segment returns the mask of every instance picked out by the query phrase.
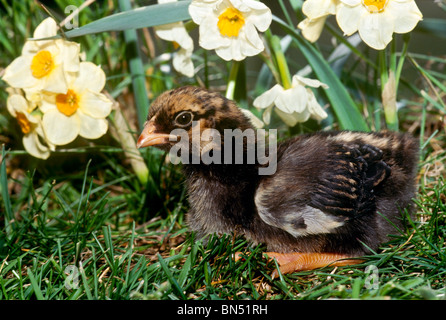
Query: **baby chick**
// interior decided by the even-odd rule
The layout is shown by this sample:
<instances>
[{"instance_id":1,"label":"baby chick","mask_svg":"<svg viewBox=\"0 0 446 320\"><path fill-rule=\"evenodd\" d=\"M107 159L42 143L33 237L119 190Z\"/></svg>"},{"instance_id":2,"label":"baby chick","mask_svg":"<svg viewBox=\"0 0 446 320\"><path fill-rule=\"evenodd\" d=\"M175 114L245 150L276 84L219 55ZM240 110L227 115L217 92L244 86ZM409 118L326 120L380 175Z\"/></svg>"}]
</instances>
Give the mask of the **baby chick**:
<instances>
[{"instance_id":1,"label":"baby chick","mask_svg":"<svg viewBox=\"0 0 446 320\"><path fill-rule=\"evenodd\" d=\"M206 163L202 160L183 163L190 206L187 218L190 229L202 237L212 233L241 233L254 244L265 243L269 251L268 257L277 259L282 273L319 268L329 265L338 266L359 263L357 258L376 249L402 226L402 209L411 210L411 200L415 192L415 178L417 162L418 144L410 135L392 132L367 133L363 132L339 131L301 135L279 143L273 159L277 162L275 173L261 176L258 169L266 165L258 160L237 164L223 160L224 150L234 153L234 146L225 140L216 148L209 148L209 139L201 140L197 150L210 153L219 151L220 162ZM149 111L148 119L137 143L137 147L155 146L167 151L178 143L178 128L184 131L189 153L185 160L192 160L194 147L192 143L194 130L214 129L224 137L225 130L253 130L251 123L234 102L217 93L196 87L182 87L161 94L153 103ZM243 138L242 159L246 160L258 142Z\"/></svg>"}]
</instances>

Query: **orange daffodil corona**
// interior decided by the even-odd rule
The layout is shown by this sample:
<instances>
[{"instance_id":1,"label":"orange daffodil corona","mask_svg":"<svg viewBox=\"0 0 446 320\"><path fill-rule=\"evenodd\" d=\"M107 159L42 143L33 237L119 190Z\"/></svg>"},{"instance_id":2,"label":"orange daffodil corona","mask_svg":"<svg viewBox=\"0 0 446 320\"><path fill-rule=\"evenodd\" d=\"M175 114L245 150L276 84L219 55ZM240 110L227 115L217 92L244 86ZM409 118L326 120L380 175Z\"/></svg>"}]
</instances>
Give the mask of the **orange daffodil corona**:
<instances>
[{"instance_id":1,"label":"orange daffodil corona","mask_svg":"<svg viewBox=\"0 0 446 320\"><path fill-rule=\"evenodd\" d=\"M105 134L108 128L108 122L104 119L110 114L112 102L101 93L105 83L105 74L101 68L89 62L80 62L80 49L79 44L61 39L51 40L27 41L23 48L21 56L17 58L6 68L2 79L11 86L7 103L8 111L17 121L24 135L23 144L26 151L37 158L47 159L56 146L64 145L72 141L79 135L88 139L96 139ZM51 18L47 18L35 29L34 38L47 38L57 35L57 23Z\"/></svg>"},{"instance_id":2,"label":"orange daffodil corona","mask_svg":"<svg viewBox=\"0 0 446 320\"><path fill-rule=\"evenodd\" d=\"M298 26L301 30L305 38L312 42L316 41L320 35L326 18L330 15L336 15L336 20L343 33L348 36L358 32L362 40L369 46L377 50L382 50L392 41L393 33L403 34L412 31L422 18L422 14L416 4L415 0L306 0L302 9L307 18L302 21Z\"/></svg>"},{"instance_id":3,"label":"orange daffodil corona","mask_svg":"<svg viewBox=\"0 0 446 320\"><path fill-rule=\"evenodd\" d=\"M97 139L106 133L108 128L108 123L105 118L110 114L112 103L104 94L100 93L104 87L106 78L105 74L101 68L90 62L81 62L79 72L77 75L68 78L68 89L65 94L59 93L47 93L42 96L40 109L43 113L42 124L45 130L48 140L55 145L64 145L73 141L78 135L88 139Z\"/></svg>"}]
</instances>

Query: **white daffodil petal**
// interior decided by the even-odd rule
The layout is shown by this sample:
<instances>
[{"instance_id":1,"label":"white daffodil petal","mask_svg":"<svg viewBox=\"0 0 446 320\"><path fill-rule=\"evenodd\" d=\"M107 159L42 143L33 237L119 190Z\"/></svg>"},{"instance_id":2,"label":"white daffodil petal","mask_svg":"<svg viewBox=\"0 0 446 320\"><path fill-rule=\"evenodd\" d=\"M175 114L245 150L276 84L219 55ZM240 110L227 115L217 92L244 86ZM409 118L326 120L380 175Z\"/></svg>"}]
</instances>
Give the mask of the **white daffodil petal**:
<instances>
[{"instance_id":1,"label":"white daffodil petal","mask_svg":"<svg viewBox=\"0 0 446 320\"><path fill-rule=\"evenodd\" d=\"M294 112L300 113L304 110L307 103L307 93L305 87L301 86L297 86L290 89L286 90L276 98L275 103L277 107L282 111L290 114Z\"/></svg>"},{"instance_id":2,"label":"white daffodil petal","mask_svg":"<svg viewBox=\"0 0 446 320\"><path fill-rule=\"evenodd\" d=\"M339 0L344 4L345 4L349 6L357 6L361 4L361 0Z\"/></svg>"},{"instance_id":3,"label":"white daffodil petal","mask_svg":"<svg viewBox=\"0 0 446 320\"><path fill-rule=\"evenodd\" d=\"M45 145L42 147L46 148L48 147L50 151L55 151L56 147L55 145L49 142L45 135L41 122L39 122L39 124L35 127L35 131L38 135L39 137L39 141L41 141L41 140L45 142Z\"/></svg>"},{"instance_id":4,"label":"white daffodil petal","mask_svg":"<svg viewBox=\"0 0 446 320\"><path fill-rule=\"evenodd\" d=\"M182 22L180 22L180 26L176 28L174 28L173 33L174 39L173 41L177 42L180 46L181 47L187 50L193 50L193 40L189 35Z\"/></svg>"},{"instance_id":5,"label":"white daffodil petal","mask_svg":"<svg viewBox=\"0 0 446 320\"><path fill-rule=\"evenodd\" d=\"M331 14L335 14L336 12L336 1L338 0L308 0L303 3L302 10L302 12L311 20L317 19Z\"/></svg>"},{"instance_id":6,"label":"white daffodil petal","mask_svg":"<svg viewBox=\"0 0 446 320\"><path fill-rule=\"evenodd\" d=\"M22 96L18 94L14 94L9 96L8 95L6 106L7 104L7 109L12 116L16 117L17 112L24 113L22 114L28 113L28 104L25 98Z\"/></svg>"},{"instance_id":7,"label":"white daffodil petal","mask_svg":"<svg viewBox=\"0 0 446 320\"><path fill-rule=\"evenodd\" d=\"M377 50L383 50L392 39L394 28L393 20L391 16L385 12L380 14L368 14L363 17L360 21L358 31L361 38L367 45Z\"/></svg>"},{"instance_id":8,"label":"white daffodil petal","mask_svg":"<svg viewBox=\"0 0 446 320\"><path fill-rule=\"evenodd\" d=\"M327 114L320 105L316 99L315 94L308 89L308 109L310 113L313 118L319 121L326 118L328 116Z\"/></svg>"},{"instance_id":9,"label":"white daffodil petal","mask_svg":"<svg viewBox=\"0 0 446 320\"><path fill-rule=\"evenodd\" d=\"M253 24L246 24L243 29L243 32L245 36L247 41L240 41L242 42L242 46L244 48L249 48L247 47L251 48L247 50L243 50L243 53L247 56L251 56L255 55L264 50L264 45L258 33ZM243 45L247 42L249 42L249 44L247 45Z\"/></svg>"},{"instance_id":10,"label":"white daffodil petal","mask_svg":"<svg viewBox=\"0 0 446 320\"><path fill-rule=\"evenodd\" d=\"M42 90L44 90L55 93L60 93L64 94L67 92L68 88L67 82L66 75L62 66L56 66L49 75L44 78L44 82L42 86Z\"/></svg>"},{"instance_id":11,"label":"white daffodil petal","mask_svg":"<svg viewBox=\"0 0 446 320\"><path fill-rule=\"evenodd\" d=\"M50 151L49 148L44 146L39 140L38 134L34 132L23 136L22 142L25 149L29 154L37 158L43 159L47 159L50 155Z\"/></svg>"},{"instance_id":12,"label":"white daffodil petal","mask_svg":"<svg viewBox=\"0 0 446 320\"><path fill-rule=\"evenodd\" d=\"M44 114L45 113L52 110L56 110L56 95L58 94L47 93L45 94L44 94L42 99L41 101L41 105L39 106L40 112L41 110Z\"/></svg>"},{"instance_id":13,"label":"white daffodil petal","mask_svg":"<svg viewBox=\"0 0 446 320\"><path fill-rule=\"evenodd\" d=\"M228 46L221 47L214 49L218 56L227 61L233 60L238 61L239 61L243 60L246 56L241 54L241 43L238 41L234 41L234 39L231 39L231 44Z\"/></svg>"},{"instance_id":14,"label":"white daffodil petal","mask_svg":"<svg viewBox=\"0 0 446 320\"><path fill-rule=\"evenodd\" d=\"M24 88L23 90L25 94L26 99L33 105L33 110L38 104L39 106L42 100L42 93L40 90L36 90L36 89L32 87L30 88Z\"/></svg>"},{"instance_id":15,"label":"white daffodil petal","mask_svg":"<svg viewBox=\"0 0 446 320\"><path fill-rule=\"evenodd\" d=\"M72 84L73 89L78 92L82 92L87 89L93 92L97 93L101 92L105 85L106 81L106 77L105 73L100 66L95 65L94 63L88 62L81 62L79 66L79 72L77 76Z\"/></svg>"},{"instance_id":16,"label":"white daffodil petal","mask_svg":"<svg viewBox=\"0 0 446 320\"><path fill-rule=\"evenodd\" d=\"M194 75L194 66L191 57L191 52L188 51L184 49L180 49L178 52L174 53L174 55L172 63L175 70L179 72L188 77L193 77Z\"/></svg>"},{"instance_id":17,"label":"white daffodil petal","mask_svg":"<svg viewBox=\"0 0 446 320\"><path fill-rule=\"evenodd\" d=\"M80 51L80 44L64 40L56 40L56 44L60 49L60 58L62 59L63 63L64 70L68 72L79 72L79 65L80 61L79 57Z\"/></svg>"},{"instance_id":18,"label":"white daffodil petal","mask_svg":"<svg viewBox=\"0 0 446 320\"><path fill-rule=\"evenodd\" d=\"M47 112L43 115L42 122L45 134L50 143L57 145L63 145L67 144L71 142L78 136L80 129L80 122L79 117L75 114L69 117L68 117L61 113L56 109L54 109Z\"/></svg>"},{"instance_id":19,"label":"white daffodil petal","mask_svg":"<svg viewBox=\"0 0 446 320\"><path fill-rule=\"evenodd\" d=\"M302 36L303 34L304 38L313 43L317 41L319 38L323 30L327 16L324 17L320 18L319 18L312 20L311 20L307 18L303 20L299 23L297 27L302 30Z\"/></svg>"},{"instance_id":20,"label":"white daffodil petal","mask_svg":"<svg viewBox=\"0 0 446 320\"><path fill-rule=\"evenodd\" d=\"M221 46L226 47L231 46L231 39L227 37L222 37L218 28L217 24L218 20L212 16L210 16L202 20L204 21L200 24L199 29L200 36L199 41L200 46L207 50L212 50L217 48Z\"/></svg>"},{"instance_id":21,"label":"white daffodil petal","mask_svg":"<svg viewBox=\"0 0 446 320\"><path fill-rule=\"evenodd\" d=\"M80 119L80 136L89 139L96 139L102 136L107 132L108 128L108 124L107 120L103 119L96 119L82 113L83 112L77 112Z\"/></svg>"},{"instance_id":22,"label":"white daffodil petal","mask_svg":"<svg viewBox=\"0 0 446 320\"><path fill-rule=\"evenodd\" d=\"M264 112L263 113L262 118L264 123L268 125L270 124L271 117L272 113L273 105L269 106L271 107L266 108Z\"/></svg>"},{"instance_id":23,"label":"white daffodil petal","mask_svg":"<svg viewBox=\"0 0 446 320\"><path fill-rule=\"evenodd\" d=\"M173 31L172 30L179 24L177 23L170 23L172 24L168 24L157 26L155 28L155 32L157 36L166 41L174 41Z\"/></svg>"},{"instance_id":24,"label":"white daffodil petal","mask_svg":"<svg viewBox=\"0 0 446 320\"><path fill-rule=\"evenodd\" d=\"M393 1L388 4L386 10L395 18L394 27L394 33L407 33L413 30L420 20L422 20L423 16L418 7L415 1L405 2L401 2Z\"/></svg>"},{"instance_id":25,"label":"white daffodil petal","mask_svg":"<svg viewBox=\"0 0 446 320\"><path fill-rule=\"evenodd\" d=\"M282 93L284 91L283 87L278 84L276 84L276 85L256 98L253 102L254 107L262 109L268 108L274 105L274 102L278 95Z\"/></svg>"},{"instance_id":26,"label":"white daffodil petal","mask_svg":"<svg viewBox=\"0 0 446 320\"><path fill-rule=\"evenodd\" d=\"M308 108L303 111L304 112L298 113L296 112L292 114L293 120L299 123L302 123L308 121L311 116L311 114Z\"/></svg>"},{"instance_id":27,"label":"white daffodil petal","mask_svg":"<svg viewBox=\"0 0 446 320\"><path fill-rule=\"evenodd\" d=\"M91 117L96 118L104 118L108 116L111 111L112 103L104 94L93 92L90 90L86 90L80 95L79 107L81 111Z\"/></svg>"},{"instance_id":28,"label":"white daffodil petal","mask_svg":"<svg viewBox=\"0 0 446 320\"><path fill-rule=\"evenodd\" d=\"M213 8L219 1L206 2L204 1L192 1L188 8L189 13L192 19L196 24L200 25L206 17L208 17L213 14Z\"/></svg>"},{"instance_id":29,"label":"white daffodil petal","mask_svg":"<svg viewBox=\"0 0 446 320\"><path fill-rule=\"evenodd\" d=\"M193 41L187 32L182 22L178 22L176 23L169 24L158 26L155 30L156 34L162 39L168 41L175 41L181 47L188 50L190 49L193 50Z\"/></svg>"},{"instance_id":30,"label":"white daffodil petal","mask_svg":"<svg viewBox=\"0 0 446 320\"><path fill-rule=\"evenodd\" d=\"M250 1L246 3L249 8L255 10L255 14L250 15L249 19L252 24L254 24L258 31L262 32L266 31L269 27L272 21L272 14L270 9L260 1Z\"/></svg>"},{"instance_id":31,"label":"white daffodil petal","mask_svg":"<svg viewBox=\"0 0 446 320\"><path fill-rule=\"evenodd\" d=\"M194 22L199 24L199 43L202 48L209 50L215 49L216 53L223 59L228 61L233 60L239 61L249 56L256 55L264 49L263 43L258 35L258 31L263 31L267 30L272 20L272 16L269 8L259 1L247 0L220 0L216 1L202 0L193 0L189 8L189 12Z\"/></svg>"},{"instance_id":32,"label":"white daffodil petal","mask_svg":"<svg viewBox=\"0 0 446 320\"><path fill-rule=\"evenodd\" d=\"M38 80L32 76L30 66L32 57L26 56L20 56L13 60L13 61L5 70L2 80L8 83L11 87L20 88L26 88L35 86L38 82Z\"/></svg>"},{"instance_id":33,"label":"white daffodil petal","mask_svg":"<svg viewBox=\"0 0 446 320\"><path fill-rule=\"evenodd\" d=\"M45 19L35 28L33 35L34 38L43 38L55 36L57 33L58 27L56 22L53 18L49 17Z\"/></svg>"},{"instance_id":34,"label":"white daffodil petal","mask_svg":"<svg viewBox=\"0 0 446 320\"><path fill-rule=\"evenodd\" d=\"M286 113L276 108L275 111L277 114L287 126L291 127L295 126L298 122L304 122L309 119L309 114L308 112L299 114L295 112L291 113Z\"/></svg>"},{"instance_id":35,"label":"white daffodil petal","mask_svg":"<svg viewBox=\"0 0 446 320\"><path fill-rule=\"evenodd\" d=\"M56 22L53 18L49 17L41 22L36 28L33 34L33 38L37 39L42 38L46 38L51 37L57 35L58 27ZM40 41L27 41L22 51L22 52L33 51L37 51L49 44L50 44L55 40L42 40Z\"/></svg>"},{"instance_id":36,"label":"white daffodil petal","mask_svg":"<svg viewBox=\"0 0 446 320\"><path fill-rule=\"evenodd\" d=\"M354 7L350 7L342 3L339 6L336 16L337 23L345 35L351 35L357 31L362 14L363 15L367 13L368 15L368 11L362 5L358 5Z\"/></svg>"},{"instance_id":37,"label":"white daffodil petal","mask_svg":"<svg viewBox=\"0 0 446 320\"><path fill-rule=\"evenodd\" d=\"M316 79L305 78L299 75L295 75L294 77L293 75L293 86L300 84L304 84L303 85L312 87L316 88L321 87L325 89L329 88L327 87L329 86L325 84Z\"/></svg>"}]
</instances>

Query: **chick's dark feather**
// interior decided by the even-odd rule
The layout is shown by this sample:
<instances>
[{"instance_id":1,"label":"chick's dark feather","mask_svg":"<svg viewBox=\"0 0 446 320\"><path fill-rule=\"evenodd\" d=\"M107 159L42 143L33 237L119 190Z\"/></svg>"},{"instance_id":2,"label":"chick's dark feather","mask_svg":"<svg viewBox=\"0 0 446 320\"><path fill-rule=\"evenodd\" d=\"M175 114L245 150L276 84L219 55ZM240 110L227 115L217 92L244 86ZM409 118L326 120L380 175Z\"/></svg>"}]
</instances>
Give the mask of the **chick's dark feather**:
<instances>
[{"instance_id":1,"label":"chick's dark feather","mask_svg":"<svg viewBox=\"0 0 446 320\"><path fill-rule=\"evenodd\" d=\"M265 243L269 250L280 252L317 252L340 253L355 256L368 253L368 247L375 251L389 234L396 234L395 226L401 228L401 211L405 209L411 210L411 200L414 195L418 145L410 135L390 132L369 133L345 131L333 132L321 132L299 136L280 143L277 150L277 170L273 175L262 176L258 174L259 164L187 164L183 166L186 177L190 208L187 219L190 228L202 237L212 233L230 233L236 231L243 234L254 243ZM153 104L150 110L148 120L153 120L157 131L167 133L176 128L174 119L179 112L189 110L202 129L211 128L216 129L223 135L223 129L247 129L252 127L248 119L233 102L216 93L194 87L184 87L163 93ZM163 145L167 151L172 145Z\"/></svg>"}]
</instances>

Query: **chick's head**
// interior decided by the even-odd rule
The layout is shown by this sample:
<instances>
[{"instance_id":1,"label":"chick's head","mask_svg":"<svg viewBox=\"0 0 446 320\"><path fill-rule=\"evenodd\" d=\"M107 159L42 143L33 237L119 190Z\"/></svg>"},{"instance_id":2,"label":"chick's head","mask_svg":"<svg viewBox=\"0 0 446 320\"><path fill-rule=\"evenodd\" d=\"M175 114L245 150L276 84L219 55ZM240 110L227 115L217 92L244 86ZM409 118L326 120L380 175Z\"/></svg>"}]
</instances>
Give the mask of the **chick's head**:
<instances>
[{"instance_id":1,"label":"chick's head","mask_svg":"<svg viewBox=\"0 0 446 320\"><path fill-rule=\"evenodd\" d=\"M234 102L224 97L218 93L209 91L202 88L189 86L167 91L160 95L152 104L149 110L148 117L137 143L138 148L150 146L154 146L167 151L185 135L188 135L188 141L192 144L193 134L212 131L217 132L223 137L224 129L237 129L244 130L252 127L250 121L241 111ZM200 141L200 148L203 148L210 140L205 138L204 141Z\"/></svg>"}]
</instances>

